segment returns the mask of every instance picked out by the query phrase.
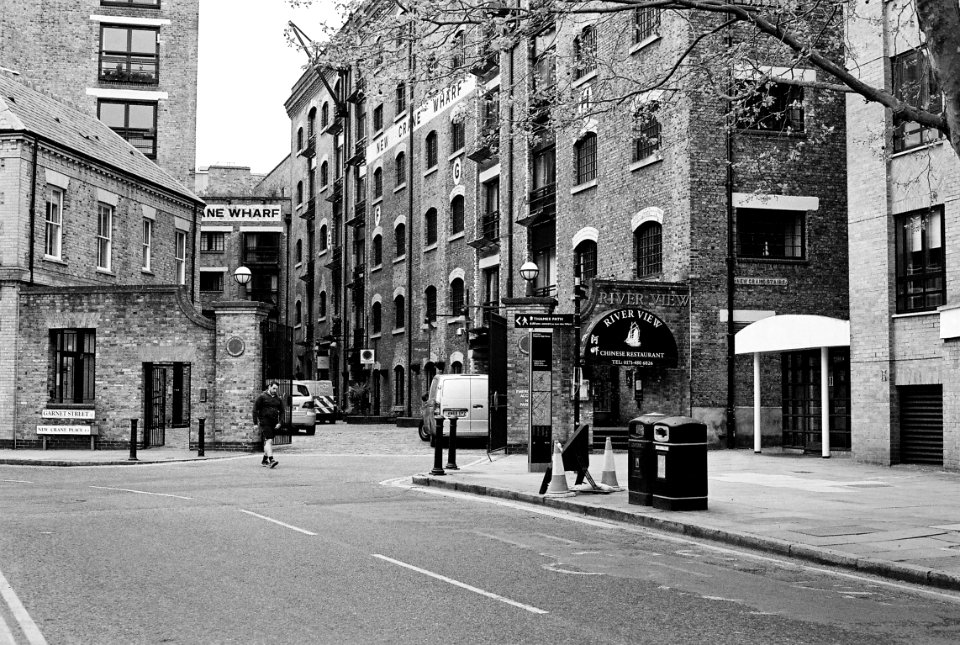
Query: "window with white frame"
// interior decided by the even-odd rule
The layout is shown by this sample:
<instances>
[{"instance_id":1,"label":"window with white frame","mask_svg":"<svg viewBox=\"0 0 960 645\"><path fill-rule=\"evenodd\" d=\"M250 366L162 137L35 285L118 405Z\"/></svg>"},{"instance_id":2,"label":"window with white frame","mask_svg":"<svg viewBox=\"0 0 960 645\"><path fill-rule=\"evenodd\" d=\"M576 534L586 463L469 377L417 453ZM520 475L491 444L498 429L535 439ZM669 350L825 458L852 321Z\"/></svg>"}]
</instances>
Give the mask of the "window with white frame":
<instances>
[{"instance_id":1,"label":"window with white frame","mask_svg":"<svg viewBox=\"0 0 960 645\"><path fill-rule=\"evenodd\" d=\"M187 247L186 232L177 230L175 234L175 261L176 283L179 285L186 285L186 249Z\"/></svg>"},{"instance_id":2,"label":"window with white frame","mask_svg":"<svg viewBox=\"0 0 960 645\"><path fill-rule=\"evenodd\" d=\"M97 268L106 271L110 271L112 267L112 234L114 211L114 207L110 205L102 203L98 203L97 255Z\"/></svg>"},{"instance_id":3,"label":"window with white frame","mask_svg":"<svg viewBox=\"0 0 960 645\"><path fill-rule=\"evenodd\" d=\"M581 281L585 282L596 277L597 273L597 243L592 240L583 240L576 248L574 252L574 275L581 278Z\"/></svg>"},{"instance_id":4,"label":"window with white frame","mask_svg":"<svg viewBox=\"0 0 960 645\"><path fill-rule=\"evenodd\" d=\"M801 260L805 258L805 211L765 209L737 208L736 215L738 254L741 258L762 259Z\"/></svg>"},{"instance_id":5,"label":"window with white frame","mask_svg":"<svg viewBox=\"0 0 960 645\"><path fill-rule=\"evenodd\" d=\"M60 260L62 251L62 219L64 195L63 190L57 187L50 187L47 197L45 217L45 257Z\"/></svg>"},{"instance_id":6,"label":"window with white frame","mask_svg":"<svg viewBox=\"0 0 960 645\"><path fill-rule=\"evenodd\" d=\"M154 223L152 219L144 217L142 221L142 271L151 271L152 249L153 233Z\"/></svg>"}]
</instances>

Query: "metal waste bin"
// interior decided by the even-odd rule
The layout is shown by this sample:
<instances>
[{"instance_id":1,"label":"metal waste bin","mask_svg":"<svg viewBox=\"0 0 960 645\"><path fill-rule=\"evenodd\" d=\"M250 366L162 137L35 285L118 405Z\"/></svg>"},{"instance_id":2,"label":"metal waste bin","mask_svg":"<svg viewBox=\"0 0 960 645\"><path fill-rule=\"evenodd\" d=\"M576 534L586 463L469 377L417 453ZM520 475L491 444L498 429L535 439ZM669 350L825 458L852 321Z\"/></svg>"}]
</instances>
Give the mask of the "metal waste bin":
<instances>
[{"instance_id":1,"label":"metal waste bin","mask_svg":"<svg viewBox=\"0 0 960 645\"><path fill-rule=\"evenodd\" d=\"M653 429L656 422L667 417L661 413L648 413L629 421L628 448L628 503L648 506L652 505L653 483L656 462L653 447Z\"/></svg>"},{"instance_id":2,"label":"metal waste bin","mask_svg":"<svg viewBox=\"0 0 960 645\"><path fill-rule=\"evenodd\" d=\"M655 457L655 472L652 501L653 507L666 510L707 510L707 436L706 425L690 417L667 417L656 422L653 429L653 450Z\"/></svg>"}]
</instances>

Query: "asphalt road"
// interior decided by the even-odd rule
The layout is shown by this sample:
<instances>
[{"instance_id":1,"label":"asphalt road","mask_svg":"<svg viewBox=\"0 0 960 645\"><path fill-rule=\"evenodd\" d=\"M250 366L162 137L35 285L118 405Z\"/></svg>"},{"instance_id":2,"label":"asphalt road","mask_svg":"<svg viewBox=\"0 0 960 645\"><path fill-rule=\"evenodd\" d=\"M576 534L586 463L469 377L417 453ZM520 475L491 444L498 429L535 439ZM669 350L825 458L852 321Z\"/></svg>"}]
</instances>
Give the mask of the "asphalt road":
<instances>
[{"instance_id":1,"label":"asphalt road","mask_svg":"<svg viewBox=\"0 0 960 645\"><path fill-rule=\"evenodd\" d=\"M0 465L0 644L91 643L824 643L960 643L960 596L826 569L536 507L410 486L409 476L432 467L432 451L408 428L319 427L316 437L299 437L276 453L281 466L265 470L253 454L228 460L147 466L59 468ZM485 457L481 449L461 447L459 463Z\"/></svg>"}]
</instances>

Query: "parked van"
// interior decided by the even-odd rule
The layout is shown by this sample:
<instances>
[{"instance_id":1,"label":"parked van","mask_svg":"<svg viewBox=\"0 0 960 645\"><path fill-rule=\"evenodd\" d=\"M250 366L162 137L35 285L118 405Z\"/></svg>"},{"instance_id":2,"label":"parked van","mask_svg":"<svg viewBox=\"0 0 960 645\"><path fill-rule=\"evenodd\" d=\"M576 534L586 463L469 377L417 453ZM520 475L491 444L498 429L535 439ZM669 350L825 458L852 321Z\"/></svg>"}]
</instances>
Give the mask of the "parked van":
<instances>
[{"instance_id":1,"label":"parked van","mask_svg":"<svg viewBox=\"0 0 960 645\"><path fill-rule=\"evenodd\" d=\"M315 412L315 423L334 423L339 417L339 410L336 405L332 382L328 380L299 380L294 382L295 384L305 386L309 392L313 399Z\"/></svg>"},{"instance_id":2,"label":"parked van","mask_svg":"<svg viewBox=\"0 0 960 645\"><path fill-rule=\"evenodd\" d=\"M445 418L450 414L456 414L458 418L457 437L485 437L488 433L488 377L484 374L443 374L435 376L430 386L427 404L433 407L435 418L444 417L444 434L449 435L449 420ZM420 438L425 441L430 441L431 431L420 422L419 429Z\"/></svg>"}]
</instances>

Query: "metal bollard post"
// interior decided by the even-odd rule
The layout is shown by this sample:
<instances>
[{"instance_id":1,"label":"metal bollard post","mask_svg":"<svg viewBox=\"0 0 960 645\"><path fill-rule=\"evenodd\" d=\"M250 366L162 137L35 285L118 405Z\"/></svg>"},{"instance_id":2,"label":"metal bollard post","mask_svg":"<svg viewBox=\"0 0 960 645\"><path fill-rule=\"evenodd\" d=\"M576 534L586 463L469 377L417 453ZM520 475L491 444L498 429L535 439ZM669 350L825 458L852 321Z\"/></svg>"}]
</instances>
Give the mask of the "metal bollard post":
<instances>
[{"instance_id":1,"label":"metal bollard post","mask_svg":"<svg viewBox=\"0 0 960 645\"><path fill-rule=\"evenodd\" d=\"M128 461L139 461L137 457L137 447L136 447L138 419L131 419L130 450Z\"/></svg>"},{"instance_id":2,"label":"metal bollard post","mask_svg":"<svg viewBox=\"0 0 960 645\"><path fill-rule=\"evenodd\" d=\"M444 475L446 474L442 466L443 454L442 446L443 430L443 420L439 419L440 423L436 425L436 432L434 437L435 445L434 466L430 473L432 475Z\"/></svg>"},{"instance_id":3,"label":"metal bollard post","mask_svg":"<svg viewBox=\"0 0 960 645\"><path fill-rule=\"evenodd\" d=\"M199 423L198 436L198 457L203 457L205 453L204 452L205 424L205 418L198 418Z\"/></svg>"},{"instance_id":4,"label":"metal bollard post","mask_svg":"<svg viewBox=\"0 0 960 645\"><path fill-rule=\"evenodd\" d=\"M456 463L456 441L458 417L450 417L450 424L449 446L448 455L448 462L445 467L446 469L453 470L457 470L459 469Z\"/></svg>"}]
</instances>

